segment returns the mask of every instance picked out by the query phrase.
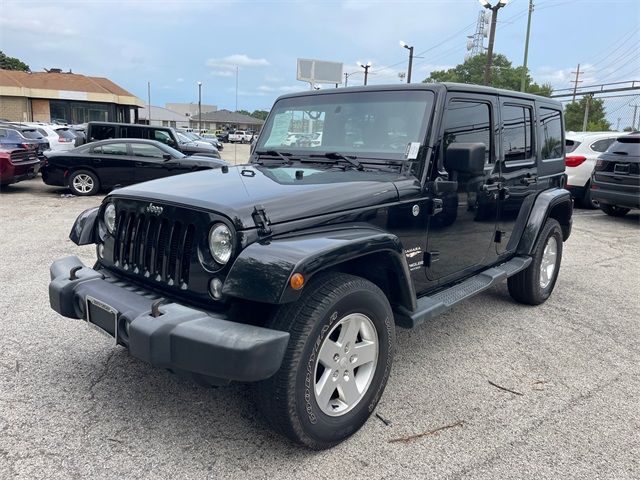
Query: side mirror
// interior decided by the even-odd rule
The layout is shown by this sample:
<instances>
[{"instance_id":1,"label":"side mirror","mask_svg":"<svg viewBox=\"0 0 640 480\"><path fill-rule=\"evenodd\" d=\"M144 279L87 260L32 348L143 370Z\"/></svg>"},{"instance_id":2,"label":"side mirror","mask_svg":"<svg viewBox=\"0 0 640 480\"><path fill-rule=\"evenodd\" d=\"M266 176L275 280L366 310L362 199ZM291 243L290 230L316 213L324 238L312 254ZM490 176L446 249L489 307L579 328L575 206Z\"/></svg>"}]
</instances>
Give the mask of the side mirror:
<instances>
[{"instance_id":1,"label":"side mirror","mask_svg":"<svg viewBox=\"0 0 640 480\"><path fill-rule=\"evenodd\" d=\"M486 148L485 144L481 143L453 143L447 147L445 152L444 165L446 170L449 171L467 174L473 176L478 176L484 174L484 168Z\"/></svg>"},{"instance_id":2,"label":"side mirror","mask_svg":"<svg viewBox=\"0 0 640 480\"><path fill-rule=\"evenodd\" d=\"M163 157L164 161L168 161L172 159L173 158L170 154L166 153L162 155L164 156Z\"/></svg>"}]
</instances>

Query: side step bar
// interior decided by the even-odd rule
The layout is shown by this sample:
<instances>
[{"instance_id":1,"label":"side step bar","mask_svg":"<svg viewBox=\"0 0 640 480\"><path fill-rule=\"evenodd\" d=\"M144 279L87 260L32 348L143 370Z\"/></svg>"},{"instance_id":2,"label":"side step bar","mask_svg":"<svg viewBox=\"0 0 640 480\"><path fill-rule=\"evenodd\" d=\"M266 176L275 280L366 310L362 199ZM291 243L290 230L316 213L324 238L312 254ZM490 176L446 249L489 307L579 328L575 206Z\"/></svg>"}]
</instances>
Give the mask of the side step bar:
<instances>
[{"instance_id":1,"label":"side step bar","mask_svg":"<svg viewBox=\"0 0 640 480\"><path fill-rule=\"evenodd\" d=\"M416 310L412 312L403 307L399 307L395 310L397 325L406 328L413 328L450 309L456 304L473 296L487 289L497 283L503 281L528 267L532 261L532 257L518 256L502 264L487 269L474 276L467 279L460 283L432 295L418 298Z\"/></svg>"}]
</instances>

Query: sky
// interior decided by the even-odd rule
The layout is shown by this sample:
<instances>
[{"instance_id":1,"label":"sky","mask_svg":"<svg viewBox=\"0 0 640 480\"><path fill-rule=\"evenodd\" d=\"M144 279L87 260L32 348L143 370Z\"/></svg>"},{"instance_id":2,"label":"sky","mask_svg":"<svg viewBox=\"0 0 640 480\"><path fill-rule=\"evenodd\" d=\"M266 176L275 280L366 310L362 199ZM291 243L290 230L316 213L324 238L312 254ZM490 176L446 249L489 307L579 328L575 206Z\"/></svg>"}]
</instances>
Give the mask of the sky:
<instances>
[{"instance_id":1,"label":"sky","mask_svg":"<svg viewBox=\"0 0 640 480\"><path fill-rule=\"evenodd\" d=\"M170 0L58 0L54 1L0 0L0 49L10 56L18 57L36 71L54 67L88 75L107 77L146 102L148 81L151 85L151 104L161 106L169 102L198 102L198 81L202 81L202 103L235 110L237 81L237 109L268 109L280 94L309 89L309 84L296 80L296 58L306 58L343 62L350 86L362 84L364 75L356 62L372 62L368 84L399 83L398 73L407 71L408 51L399 45L400 39L416 48L412 82L422 81L433 70L449 68L464 61L468 34L472 35L481 6L477 0ZM534 0L528 66L536 83L550 83L555 89L570 88L576 67L580 63L582 85L640 79L640 0ZM505 54L516 66L522 64L527 20L528 0L511 0L499 12L494 52Z\"/></svg>"}]
</instances>

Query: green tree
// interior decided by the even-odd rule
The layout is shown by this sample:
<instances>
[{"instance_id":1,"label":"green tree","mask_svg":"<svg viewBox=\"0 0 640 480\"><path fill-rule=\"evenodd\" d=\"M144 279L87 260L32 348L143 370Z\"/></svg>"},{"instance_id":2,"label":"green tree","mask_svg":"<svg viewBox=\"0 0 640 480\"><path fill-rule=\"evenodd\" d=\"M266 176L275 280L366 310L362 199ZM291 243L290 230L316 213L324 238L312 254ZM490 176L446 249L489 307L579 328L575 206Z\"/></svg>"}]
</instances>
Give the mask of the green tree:
<instances>
[{"instance_id":1,"label":"green tree","mask_svg":"<svg viewBox=\"0 0 640 480\"><path fill-rule=\"evenodd\" d=\"M237 113L249 116L252 114L246 110L236 110L236 114Z\"/></svg>"},{"instance_id":2,"label":"green tree","mask_svg":"<svg viewBox=\"0 0 640 480\"><path fill-rule=\"evenodd\" d=\"M483 84L484 78L484 71L486 63L486 54L481 54L469 58L465 62L447 70L433 71L423 82L427 83L438 82L454 82L472 84ZM511 62L503 54L496 54L493 58L491 85L495 87L518 91L520 90L523 67L513 67ZM545 96L549 96L552 92L552 87L548 84L544 84L540 85L534 82L528 73L526 79L526 92Z\"/></svg>"},{"instance_id":3,"label":"green tree","mask_svg":"<svg viewBox=\"0 0 640 480\"><path fill-rule=\"evenodd\" d=\"M578 101L566 105L565 110L565 125L567 130L574 131L582 131L583 127L585 108L589 100L589 108L586 131L607 131L611 129L611 124L606 119L606 113L603 100L593 98L593 95L587 95Z\"/></svg>"},{"instance_id":4,"label":"green tree","mask_svg":"<svg viewBox=\"0 0 640 480\"><path fill-rule=\"evenodd\" d=\"M262 120L265 120L269 112L265 110L254 110L251 114L252 117Z\"/></svg>"},{"instance_id":5,"label":"green tree","mask_svg":"<svg viewBox=\"0 0 640 480\"><path fill-rule=\"evenodd\" d=\"M29 72L31 68L26 64L17 58L7 56L4 52L0 51L0 69L24 71Z\"/></svg>"}]
</instances>

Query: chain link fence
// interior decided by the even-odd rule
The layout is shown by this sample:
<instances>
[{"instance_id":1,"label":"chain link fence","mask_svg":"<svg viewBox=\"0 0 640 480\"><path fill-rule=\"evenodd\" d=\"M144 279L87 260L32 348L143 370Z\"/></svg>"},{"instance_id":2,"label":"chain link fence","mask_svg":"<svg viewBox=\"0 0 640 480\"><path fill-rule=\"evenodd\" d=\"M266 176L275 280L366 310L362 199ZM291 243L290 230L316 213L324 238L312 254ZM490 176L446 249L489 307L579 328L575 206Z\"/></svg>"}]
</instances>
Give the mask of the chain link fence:
<instances>
[{"instance_id":1,"label":"chain link fence","mask_svg":"<svg viewBox=\"0 0 640 480\"><path fill-rule=\"evenodd\" d=\"M571 97L559 99L565 108L565 120L567 124L567 130L582 131L610 130L615 131L640 131L640 92L630 94L596 94L592 96L576 96L575 105L571 106L573 102ZM587 118L585 123L585 110L587 110ZM604 122L599 121L604 118Z\"/></svg>"}]
</instances>

